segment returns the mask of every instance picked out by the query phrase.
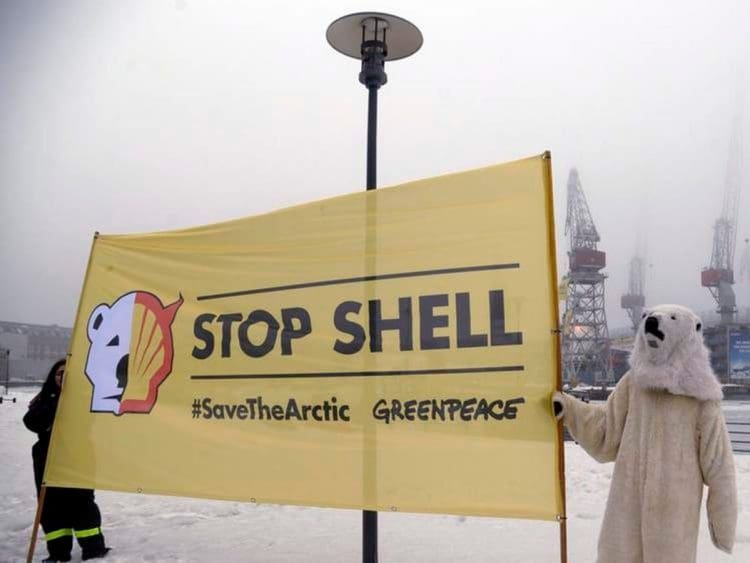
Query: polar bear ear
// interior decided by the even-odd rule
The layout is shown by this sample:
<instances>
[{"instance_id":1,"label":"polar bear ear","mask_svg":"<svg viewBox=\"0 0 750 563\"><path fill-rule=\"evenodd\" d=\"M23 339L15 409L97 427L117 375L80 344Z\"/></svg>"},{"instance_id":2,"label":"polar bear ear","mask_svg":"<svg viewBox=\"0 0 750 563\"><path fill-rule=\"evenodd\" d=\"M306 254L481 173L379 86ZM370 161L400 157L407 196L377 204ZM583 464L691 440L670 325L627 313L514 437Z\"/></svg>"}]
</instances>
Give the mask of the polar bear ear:
<instances>
[{"instance_id":1,"label":"polar bear ear","mask_svg":"<svg viewBox=\"0 0 750 563\"><path fill-rule=\"evenodd\" d=\"M95 308L89 318L87 331L88 339L92 342L94 342L98 331L101 327L105 320L109 315L110 311L110 307L104 303Z\"/></svg>"}]
</instances>

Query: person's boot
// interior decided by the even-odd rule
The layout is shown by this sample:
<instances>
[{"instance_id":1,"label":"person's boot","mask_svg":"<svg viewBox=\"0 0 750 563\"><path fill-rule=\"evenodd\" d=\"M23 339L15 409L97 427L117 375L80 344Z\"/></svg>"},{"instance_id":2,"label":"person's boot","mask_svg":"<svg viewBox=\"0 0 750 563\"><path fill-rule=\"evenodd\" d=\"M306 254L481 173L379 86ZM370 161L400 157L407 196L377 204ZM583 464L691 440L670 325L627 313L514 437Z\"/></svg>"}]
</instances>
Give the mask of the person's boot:
<instances>
[{"instance_id":1,"label":"person's boot","mask_svg":"<svg viewBox=\"0 0 750 563\"><path fill-rule=\"evenodd\" d=\"M47 540L47 546L48 556L42 561L46 563L65 562L71 561L71 553L73 545L72 535L72 531L69 533L64 533L55 537L52 533L45 536L49 538L52 534L52 538ZM68 530L62 530L66 532Z\"/></svg>"},{"instance_id":2,"label":"person's boot","mask_svg":"<svg viewBox=\"0 0 750 563\"><path fill-rule=\"evenodd\" d=\"M98 558L104 558L111 549L112 548L106 547L99 548L88 550L84 550L82 553L82 560L88 560Z\"/></svg>"},{"instance_id":3,"label":"person's boot","mask_svg":"<svg viewBox=\"0 0 750 563\"><path fill-rule=\"evenodd\" d=\"M100 528L93 528L82 532L76 531L76 536L82 552L82 560L86 560L104 557L111 548L106 547L105 540Z\"/></svg>"}]
</instances>

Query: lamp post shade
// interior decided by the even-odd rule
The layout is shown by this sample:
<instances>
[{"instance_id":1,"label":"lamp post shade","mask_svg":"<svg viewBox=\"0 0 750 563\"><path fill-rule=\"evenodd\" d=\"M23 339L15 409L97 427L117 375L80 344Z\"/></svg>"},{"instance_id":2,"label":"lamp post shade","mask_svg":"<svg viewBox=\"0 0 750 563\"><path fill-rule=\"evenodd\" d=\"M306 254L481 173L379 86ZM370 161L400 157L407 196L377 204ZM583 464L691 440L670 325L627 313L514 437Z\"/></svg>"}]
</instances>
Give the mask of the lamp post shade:
<instances>
[{"instance_id":1,"label":"lamp post shade","mask_svg":"<svg viewBox=\"0 0 750 563\"><path fill-rule=\"evenodd\" d=\"M347 15L337 19L329 25L326 34L327 41L337 51L347 56L357 59L363 59L362 46L365 41L373 39L387 43L387 52L383 57L386 62L406 58L419 50L423 42L423 38L419 29L409 21L394 15L377 12L360 12Z\"/></svg>"}]
</instances>

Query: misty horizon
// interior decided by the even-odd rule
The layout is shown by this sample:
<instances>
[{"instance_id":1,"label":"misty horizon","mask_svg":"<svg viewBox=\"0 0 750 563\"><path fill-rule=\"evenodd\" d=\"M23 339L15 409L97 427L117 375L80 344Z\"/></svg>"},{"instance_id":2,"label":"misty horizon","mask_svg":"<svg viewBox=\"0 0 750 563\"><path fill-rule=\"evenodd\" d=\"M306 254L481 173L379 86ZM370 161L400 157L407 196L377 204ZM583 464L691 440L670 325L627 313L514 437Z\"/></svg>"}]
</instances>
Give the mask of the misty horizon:
<instances>
[{"instance_id":1,"label":"misty horizon","mask_svg":"<svg viewBox=\"0 0 750 563\"><path fill-rule=\"evenodd\" d=\"M179 0L171 3L55 2L4 2L0 9L0 202L4 291L0 299L0 320L72 326L94 232L116 234L164 231L220 222L365 189L366 89L356 80L360 64L335 52L324 40L327 24L343 14L371 8L397 14L420 26L425 44L412 58L385 64L389 82L379 92L378 185L385 186L514 160L551 150L552 158L559 277L567 271L566 188L569 170L576 167L607 258L607 312L610 328L629 326L619 297L627 291L629 263L642 239L648 266L645 290L647 304L680 303L704 313L717 307L699 275L711 259L713 225L721 213L732 127L738 121L744 138L750 140L748 87L744 87L750 51L745 28L750 5L736 0L709 6L700 2L628 3L627 10L594 2L501 4L481 1L450 6L424 2L366 4L328 1L307 5L283 1L259 7L234 3ZM750 172L743 170L734 268L738 309L750 308L750 268L741 265L750 237ZM748 141L741 152L747 162Z\"/></svg>"}]
</instances>

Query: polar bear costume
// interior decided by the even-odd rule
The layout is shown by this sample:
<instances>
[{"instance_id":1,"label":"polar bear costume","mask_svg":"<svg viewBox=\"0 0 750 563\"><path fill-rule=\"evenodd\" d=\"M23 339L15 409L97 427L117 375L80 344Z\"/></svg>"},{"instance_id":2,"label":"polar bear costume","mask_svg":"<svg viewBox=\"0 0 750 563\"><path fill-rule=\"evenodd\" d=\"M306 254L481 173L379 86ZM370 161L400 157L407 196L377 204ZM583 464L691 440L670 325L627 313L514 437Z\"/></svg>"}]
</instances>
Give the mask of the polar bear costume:
<instances>
[{"instance_id":1,"label":"polar bear costume","mask_svg":"<svg viewBox=\"0 0 750 563\"><path fill-rule=\"evenodd\" d=\"M590 405L567 395L554 394L555 409L579 444L598 462L615 462L610 491L598 543L598 563L695 563L700 511L704 484L708 486L707 511L711 538L716 547L730 554L733 547L737 515L735 474L732 450L721 408L721 388L710 367L708 352L703 343L700 319L689 309L673 304L646 309L637 334L630 360L631 369L620 381L604 405Z\"/></svg>"}]
</instances>

